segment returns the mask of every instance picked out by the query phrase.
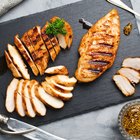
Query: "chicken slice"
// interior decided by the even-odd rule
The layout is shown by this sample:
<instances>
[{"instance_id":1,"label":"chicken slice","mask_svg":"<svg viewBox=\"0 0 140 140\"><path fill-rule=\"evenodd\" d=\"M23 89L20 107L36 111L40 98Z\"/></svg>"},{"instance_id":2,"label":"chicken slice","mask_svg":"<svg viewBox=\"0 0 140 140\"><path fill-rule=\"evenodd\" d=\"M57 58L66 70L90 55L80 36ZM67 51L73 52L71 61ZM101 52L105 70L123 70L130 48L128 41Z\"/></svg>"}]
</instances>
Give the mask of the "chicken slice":
<instances>
[{"instance_id":1,"label":"chicken slice","mask_svg":"<svg viewBox=\"0 0 140 140\"><path fill-rule=\"evenodd\" d=\"M59 98L63 100L68 100L72 98L73 96L73 94L71 93L67 93L67 94L59 91L57 90L53 87L51 87L53 86L47 83L49 82L46 81L41 83L45 91L51 95L55 97Z\"/></svg>"},{"instance_id":2,"label":"chicken slice","mask_svg":"<svg viewBox=\"0 0 140 140\"><path fill-rule=\"evenodd\" d=\"M132 68L136 70L140 70L140 58L128 58L124 59L124 60L122 64L122 67L127 67Z\"/></svg>"},{"instance_id":3,"label":"chicken slice","mask_svg":"<svg viewBox=\"0 0 140 140\"><path fill-rule=\"evenodd\" d=\"M14 64L11 58L10 57L10 56L7 51L5 51L5 55L6 61L8 67L11 71L14 77L17 78L22 77L22 76Z\"/></svg>"},{"instance_id":4,"label":"chicken slice","mask_svg":"<svg viewBox=\"0 0 140 140\"><path fill-rule=\"evenodd\" d=\"M57 36L60 46L64 49L66 49L68 47L69 49L72 44L73 37L73 33L72 28L68 22L63 19L65 24L64 25L65 30L67 31L66 35L58 34ZM61 19L60 18L56 16L52 18L51 17L50 21L53 22L57 19Z\"/></svg>"},{"instance_id":5,"label":"chicken slice","mask_svg":"<svg viewBox=\"0 0 140 140\"><path fill-rule=\"evenodd\" d=\"M52 84L55 84L53 85L61 90L66 91L64 92L69 92L73 90L75 88L73 87L68 87L58 84L53 80L52 81L51 80Z\"/></svg>"},{"instance_id":6,"label":"chicken slice","mask_svg":"<svg viewBox=\"0 0 140 140\"><path fill-rule=\"evenodd\" d=\"M29 88L29 92L31 100L33 107L37 113L38 114L42 116L45 116L46 114L46 109L44 104L36 97L35 92L35 86L39 85L38 84L38 82L34 80L33 79L30 83Z\"/></svg>"},{"instance_id":7,"label":"chicken slice","mask_svg":"<svg viewBox=\"0 0 140 140\"><path fill-rule=\"evenodd\" d=\"M15 99L16 109L18 113L21 117L24 117L25 115L25 105L23 101L23 97L22 90L24 80L23 79L18 82L18 86L15 92Z\"/></svg>"},{"instance_id":8,"label":"chicken slice","mask_svg":"<svg viewBox=\"0 0 140 140\"><path fill-rule=\"evenodd\" d=\"M49 80L49 79L53 80L58 84L68 87L73 87L76 83L77 81L74 77L70 78L68 76L64 75L54 75L56 76L46 77L45 80Z\"/></svg>"},{"instance_id":9,"label":"chicken slice","mask_svg":"<svg viewBox=\"0 0 140 140\"><path fill-rule=\"evenodd\" d=\"M30 76L26 67L27 67L22 59L21 55L19 53L16 49L15 46L13 46L9 44L8 45L8 50L11 57L12 58L15 65L21 73L23 77L23 78L28 79L30 79Z\"/></svg>"},{"instance_id":10,"label":"chicken slice","mask_svg":"<svg viewBox=\"0 0 140 140\"><path fill-rule=\"evenodd\" d=\"M54 47L51 42L50 38L51 37L47 35L46 32L46 28L47 28L49 24L47 21L45 25L41 30L41 35L48 50L51 58L53 62L54 61L55 61L57 54L54 48Z\"/></svg>"},{"instance_id":11,"label":"chicken slice","mask_svg":"<svg viewBox=\"0 0 140 140\"><path fill-rule=\"evenodd\" d=\"M114 74L113 79L115 82L117 86L125 96L130 96L134 94L135 93L135 89L130 83L128 80L128 79L121 75L115 75Z\"/></svg>"},{"instance_id":12,"label":"chicken slice","mask_svg":"<svg viewBox=\"0 0 140 140\"><path fill-rule=\"evenodd\" d=\"M5 106L8 112L13 112L15 108L15 97L14 99L15 95L15 92L17 88L19 81L19 80L14 78L9 85L6 92L6 99Z\"/></svg>"},{"instance_id":13,"label":"chicken slice","mask_svg":"<svg viewBox=\"0 0 140 140\"><path fill-rule=\"evenodd\" d=\"M49 59L49 54L45 44L43 40L41 35L41 31L40 26L36 26L34 27L28 31L28 36L31 42L31 44L32 44L35 51L34 54L35 52L35 58L33 59L38 60L37 62L37 66L41 75L43 75L46 68L47 68Z\"/></svg>"},{"instance_id":14,"label":"chicken slice","mask_svg":"<svg viewBox=\"0 0 140 140\"><path fill-rule=\"evenodd\" d=\"M45 70L45 73L50 74L57 74L68 75L68 70L65 66L61 65L57 66L56 66L48 68Z\"/></svg>"},{"instance_id":15,"label":"chicken slice","mask_svg":"<svg viewBox=\"0 0 140 140\"><path fill-rule=\"evenodd\" d=\"M136 84L139 83L140 79L140 75L138 71L128 68L121 68L118 72L119 74L127 78L132 84Z\"/></svg>"},{"instance_id":16,"label":"chicken slice","mask_svg":"<svg viewBox=\"0 0 140 140\"><path fill-rule=\"evenodd\" d=\"M35 92L36 94L35 95L45 104L56 109L59 109L63 107L64 106L64 102L61 100L57 98L52 96L46 92L45 91L41 86L36 86L35 88Z\"/></svg>"},{"instance_id":17,"label":"chicken slice","mask_svg":"<svg viewBox=\"0 0 140 140\"><path fill-rule=\"evenodd\" d=\"M23 87L22 90L24 91L22 91L24 103L25 103L26 113L29 117L33 117L32 118L36 116L36 113L33 108L30 95L29 96L28 88L30 84L30 81L29 80L25 80L23 83Z\"/></svg>"},{"instance_id":18,"label":"chicken slice","mask_svg":"<svg viewBox=\"0 0 140 140\"><path fill-rule=\"evenodd\" d=\"M24 58L31 68L35 76L36 75L37 76L39 72L36 66L29 53L28 52L19 38L19 35L16 35L14 38L14 42L20 52Z\"/></svg>"}]
</instances>

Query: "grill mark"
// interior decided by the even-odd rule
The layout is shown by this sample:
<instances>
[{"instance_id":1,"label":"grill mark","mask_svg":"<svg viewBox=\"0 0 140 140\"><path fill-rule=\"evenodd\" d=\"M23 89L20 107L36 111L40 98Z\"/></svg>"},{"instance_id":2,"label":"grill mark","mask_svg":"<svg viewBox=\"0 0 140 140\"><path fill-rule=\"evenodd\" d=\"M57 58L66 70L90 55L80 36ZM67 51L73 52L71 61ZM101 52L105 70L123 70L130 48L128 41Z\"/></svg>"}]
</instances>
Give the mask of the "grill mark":
<instances>
[{"instance_id":1,"label":"grill mark","mask_svg":"<svg viewBox=\"0 0 140 140\"><path fill-rule=\"evenodd\" d=\"M89 68L88 71L98 74L101 72L103 71L100 69L95 69Z\"/></svg>"},{"instance_id":2,"label":"grill mark","mask_svg":"<svg viewBox=\"0 0 140 140\"><path fill-rule=\"evenodd\" d=\"M105 66L106 65L110 63L111 62L99 60L91 60L88 62L89 64L100 65Z\"/></svg>"},{"instance_id":3,"label":"grill mark","mask_svg":"<svg viewBox=\"0 0 140 140\"><path fill-rule=\"evenodd\" d=\"M112 48L114 46L107 43L99 43L96 45L99 45L105 47Z\"/></svg>"},{"instance_id":4,"label":"grill mark","mask_svg":"<svg viewBox=\"0 0 140 140\"><path fill-rule=\"evenodd\" d=\"M99 55L106 56L110 56L110 57L114 55L112 53L100 52L89 52L88 54L91 56Z\"/></svg>"}]
</instances>

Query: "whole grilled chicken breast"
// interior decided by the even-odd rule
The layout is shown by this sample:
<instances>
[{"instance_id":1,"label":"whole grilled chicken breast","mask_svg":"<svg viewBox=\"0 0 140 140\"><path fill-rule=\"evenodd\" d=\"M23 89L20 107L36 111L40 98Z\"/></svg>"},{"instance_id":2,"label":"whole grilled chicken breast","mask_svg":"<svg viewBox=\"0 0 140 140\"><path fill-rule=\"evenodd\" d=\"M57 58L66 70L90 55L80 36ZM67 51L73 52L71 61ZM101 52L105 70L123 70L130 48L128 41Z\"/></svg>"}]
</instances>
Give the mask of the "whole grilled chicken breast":
<instances>
[{"instance_id":1,"label":"whole grilled chicken breast","mask_svg":"<svg viewBox=\"0 0 140 140\"><path fill-rule=\"evenodd\" d=\"M80 58L78 63L78 67L75 73L75 75L78 81L83 82L90 82L96 79L101 75L108 69L113 65L116 55L120 39L120 21L118 13L119 12L115 9L113 9L113 10L96 22L88 31L83 37L81 41L81 43L79 49Z\"/></svg>"}]
</instances>

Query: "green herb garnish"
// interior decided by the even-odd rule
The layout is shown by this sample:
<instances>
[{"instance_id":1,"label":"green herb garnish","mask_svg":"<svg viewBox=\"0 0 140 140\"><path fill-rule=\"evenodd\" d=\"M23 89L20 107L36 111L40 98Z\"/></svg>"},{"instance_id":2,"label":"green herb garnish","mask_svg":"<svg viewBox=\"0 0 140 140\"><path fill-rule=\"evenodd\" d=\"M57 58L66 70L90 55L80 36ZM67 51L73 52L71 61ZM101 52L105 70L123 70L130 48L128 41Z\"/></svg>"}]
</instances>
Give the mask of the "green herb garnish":
<instances>
[{"instance_id":1,"label":"green herb garnish","mask_svg":"<svg viewBox=\"0 0 140 140\"><path fill-rule=\"evenodd\" d=\"M59 34L66 35L67 32L66 31L64 27L64 23L65 24L63 19L56 19L54 22L50 23L49 24L47 28L46 29L46 34L56 35Z\"/></svg>"}]
</instances>

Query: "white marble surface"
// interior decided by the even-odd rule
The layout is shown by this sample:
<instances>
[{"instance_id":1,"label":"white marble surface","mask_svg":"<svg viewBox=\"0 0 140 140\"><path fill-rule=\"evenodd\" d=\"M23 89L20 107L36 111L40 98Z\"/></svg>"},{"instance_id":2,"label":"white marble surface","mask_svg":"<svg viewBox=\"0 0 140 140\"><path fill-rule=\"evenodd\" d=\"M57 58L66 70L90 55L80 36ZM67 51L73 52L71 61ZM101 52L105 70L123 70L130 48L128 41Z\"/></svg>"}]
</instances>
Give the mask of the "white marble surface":
<instances>
[{"instance_id":1,"label":"white marble surface","mask_svg":"<svg viewBox=\"0 0 140 140\"><path fill-rule=\"evenodd\" d=\"M101 110L95 111L85 114L67 119L66 119L52 123L47 125L41 126L41 128L47 131L70 140L123 140L123 139L118 130L117 123L117 117L119 112L121 108L124 104L109 107ZM80 0L25 0L24 2L11 10L6 14L4 16L0 17L0 22L6 21L12 19L27 15L45 10L56 7L66 4L75 2ZM16 140L23 139L25 138L0 135L0 140L6 140L10 139L11 140ZM133 5L134 9L140 12L140 1L138 0L131 0ZM140 24L138 19L139 28L140 30Z\"/></svg>"}]
</instances>

